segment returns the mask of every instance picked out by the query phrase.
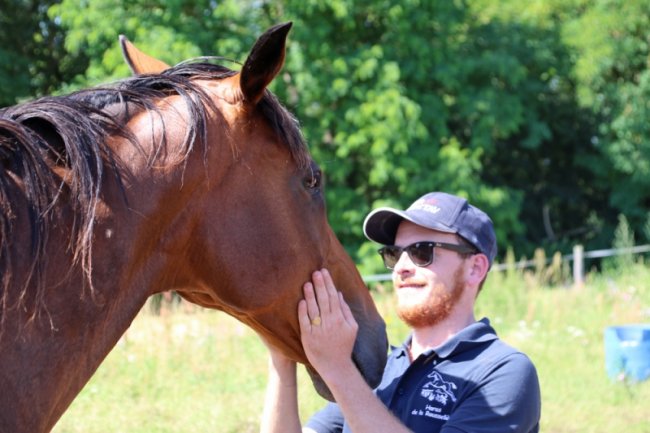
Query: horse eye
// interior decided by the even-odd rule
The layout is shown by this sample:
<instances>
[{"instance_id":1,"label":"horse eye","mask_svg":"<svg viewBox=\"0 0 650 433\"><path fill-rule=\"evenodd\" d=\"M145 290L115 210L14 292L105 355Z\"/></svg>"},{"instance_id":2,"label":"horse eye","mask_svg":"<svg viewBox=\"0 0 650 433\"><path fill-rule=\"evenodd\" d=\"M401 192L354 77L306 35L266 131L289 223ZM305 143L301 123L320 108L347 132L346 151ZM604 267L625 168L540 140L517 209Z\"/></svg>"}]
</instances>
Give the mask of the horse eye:
<instances>
[{"instance_id":1,"label":"horse eye","mask_svg":"<svg viewBox=\"0 0 650 433\"><path fill-rule=\"evenodd\" d=\"M312 176L307 182L306 186L310 189L312 189L318 187L319 183L319 181L317 177L316 176Z\"/></svg>"},{"instance_id":2,"label":"horse eye","mask_svg":"<svg viewBox=\"0 0 650 433\"><path fill-rule=\"evenodd\" d=\"M309 189L316 189L320 188L321 184L321 175L320 171L316 171L311 173L311 175L307 178L305 182L305 186Z\"/></svg>"}]
</instances>

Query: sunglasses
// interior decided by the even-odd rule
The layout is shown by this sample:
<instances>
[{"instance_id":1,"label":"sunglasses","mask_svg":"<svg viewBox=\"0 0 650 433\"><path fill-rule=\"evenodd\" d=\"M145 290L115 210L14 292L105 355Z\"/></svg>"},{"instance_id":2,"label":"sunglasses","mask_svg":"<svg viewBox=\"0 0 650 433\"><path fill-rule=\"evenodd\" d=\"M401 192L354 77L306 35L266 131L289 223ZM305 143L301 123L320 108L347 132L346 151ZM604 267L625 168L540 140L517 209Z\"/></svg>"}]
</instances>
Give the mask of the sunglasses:
<instances>
[{"instance_id":1,"label":"sunglasses","mask_svg":"<svg viewBox=\"0 0 650 433\"><path fill-rule=\"evenodd\" d=\"M385 246L378 250L384 262L385 267L392 270L399 260L403 252L406 252L411 260L416 266L423 267L427 266L432 263L435 257L434 248L436 247L453 251L463 254L476 254L477 250L470 246L438 242L424 241L411 244L405 247L393 246Z\"/></svg>"}]
</instances>

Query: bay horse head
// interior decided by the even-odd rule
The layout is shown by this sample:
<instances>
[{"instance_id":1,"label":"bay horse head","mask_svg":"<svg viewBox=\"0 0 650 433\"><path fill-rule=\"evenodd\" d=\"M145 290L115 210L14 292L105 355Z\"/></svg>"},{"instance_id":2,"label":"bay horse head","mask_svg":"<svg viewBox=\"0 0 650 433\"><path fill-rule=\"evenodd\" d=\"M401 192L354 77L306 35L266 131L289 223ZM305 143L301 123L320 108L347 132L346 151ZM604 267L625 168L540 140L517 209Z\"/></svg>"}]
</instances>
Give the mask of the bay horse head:
<instances>
[{"instance_id":1,"label":"bay horse head","mask_svg":"<svg viewBox=\"0 0 650 433\"><path fill-rule=\"evenodd\" d=\"M207 164L225 171L216 179L207 179L198 167L198 176L210 184L200 202L200 211L187 242L193 245L187 269L200 278L191 286L175 288L183 298L205 307L222 310L242 321L293 359L307 365L317 390L331 401L331 395L316 373L310 368L300 343L295 307L301 295L302 284L309 279L312 271L322 267L328 268L352 309L361 328L354 356L360 369L370 383L377 384L385 358L386 343L383 322L378 316L361 277L327 222L321 170L308 154L296 120L276 100L266 88L280 71L284 62L286 37L291 27L291 22L272 27L257 40L239 73L220 80L204 79L201 84L217 108L216 116L229 125L226 130L219 124L215 136L208 130L207 145L216 160ZM134 75L163 74L173 68L165 63L144 53L123 36L120 40L124 56ZM233 155L228 161L224 161L223 146L226 142Z\"/></svg>"},{"instance_id":2,"label":"bay horse head","mask_svg":"<svg viewBox=\"0 0 650 433\"><path fill-rule=\"evenodd\" d=\"M226 312L252 328L263 338L291 358L307 366L318 393L331 400L330 392L309 364L302 348L296 310L304 284L315 269L328 268L360 326L352 358L370 385L376 385L381 377L387 350L385 326L355 266L328 224L320 169L310 156L296 120L266 88L281 70L284 60L286 39L291 23L272 27L257 40L239 72L207 62L188 62L172 67L143 53L122 37L123 52L135 76L111 86L84 90L67 96L49 97L0 110L0 317L0 431L43 432L50 430L152 294L173 290L192 303Z\"/></svg>"}]
</instances>

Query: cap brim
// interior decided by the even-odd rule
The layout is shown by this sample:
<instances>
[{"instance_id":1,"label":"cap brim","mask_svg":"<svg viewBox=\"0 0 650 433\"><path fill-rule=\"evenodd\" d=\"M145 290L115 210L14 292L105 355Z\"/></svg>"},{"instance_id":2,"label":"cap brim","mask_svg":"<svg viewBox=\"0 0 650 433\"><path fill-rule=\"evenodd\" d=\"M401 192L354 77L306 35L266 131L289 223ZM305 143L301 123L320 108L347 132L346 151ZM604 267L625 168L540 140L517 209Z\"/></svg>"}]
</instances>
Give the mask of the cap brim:
<instances>
[{"instance_id":1,"label":"cap brim","mask_svg":"<svg viewBox=\"0 0 650 433\"><path fill-rule=\"evenodd\" d=\"M404 211L388 207L381 207L369 213L364 222L363 230L366 237L375 242L385 245L391 245L395 243L396 233L400 223L405 220L409 221L419 226L432 230L449 233L457 233L457 231L445 225L431 221L424 221L423 216L414 211L410 214Z\"/></svg>"},{"instance_id":2,"label":"cap brim","mask_svg":"<svg viewBox=\"0 0 650 433\"><path fill-rule=\"evenodd\" d=\"M376 209L369 213L364 222L363 228L365 236L372 241L385 245L393 245L397 229L401 221L410 219L405 212L395 209L387 207L382 207Z\"/></svg>"}]
</instances>

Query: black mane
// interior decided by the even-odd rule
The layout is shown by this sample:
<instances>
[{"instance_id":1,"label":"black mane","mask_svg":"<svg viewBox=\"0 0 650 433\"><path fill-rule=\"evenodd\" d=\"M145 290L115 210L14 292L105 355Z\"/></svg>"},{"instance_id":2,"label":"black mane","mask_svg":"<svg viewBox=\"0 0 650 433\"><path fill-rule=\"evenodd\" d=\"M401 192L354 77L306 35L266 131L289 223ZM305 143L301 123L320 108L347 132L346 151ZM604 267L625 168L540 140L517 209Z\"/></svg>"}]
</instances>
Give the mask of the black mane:
<instances>
[{"instance_id":1,"label":"black mane","mask_svg":"<svg viewBox=\"0 0 650 433\"><path fill-rule=\"evenodd\" d=\"M158 74L133 77L108 86L83 90L64 96L50 96L0 110L0 278L0 326L4 318L4 311L23 302L22 294L13 304L7 296L14 277L13 251L22 247L14 242L14 217L24 212L28 214L31 231L30 249L33 261L23 287L36 286L35 304L40 304L44 287L43 262L45 258L47 238L53 216L61 205L62 190L66 191L66 204L74 214L68 247L73 253L73 263L82 267L86 276L86 286L93 292L90 272L92 267L91 246L96 206L99 200L101 181L106 170L114 170L119 179L120 172L108 146L103 145L107 137L117 135L127 138L137 147L137 140L125 127L132 115L144 110L156 111L155 102L161 98L175 94L181 96L188 108L190 129L186 137L184 153L187 157L197 141L205 143L209 110L217 110L210 98L196 83L196 79L214 80L233 76L236 72L222 66L209 63L184 63ZM306 167L310 160L307 149L295 118L278 102L274 95L267 91L257 107L285 143L299 166ZM52 169L57 166L65 167L70 174L65 185Z\"/></svg>"}]
</instances>

